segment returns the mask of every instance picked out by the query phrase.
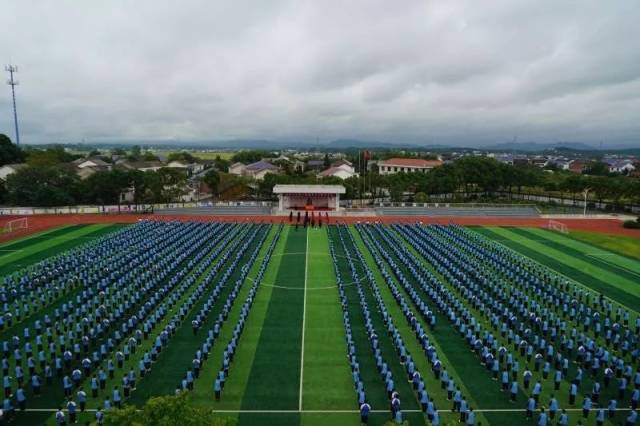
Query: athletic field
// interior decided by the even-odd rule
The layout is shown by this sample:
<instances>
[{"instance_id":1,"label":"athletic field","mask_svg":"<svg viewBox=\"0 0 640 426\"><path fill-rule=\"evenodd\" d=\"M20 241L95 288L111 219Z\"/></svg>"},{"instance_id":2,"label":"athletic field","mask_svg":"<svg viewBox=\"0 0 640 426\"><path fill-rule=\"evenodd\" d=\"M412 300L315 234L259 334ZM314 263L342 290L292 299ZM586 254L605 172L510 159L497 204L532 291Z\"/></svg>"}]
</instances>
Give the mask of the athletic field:
<instances>
[{"instance_id":1,"label":"athletic field","mask_svg":"<svg viewBox=\"0 0 640 426\"><path fill-rule=\"evenodd\" d=\"M205 407L242 425L359 425L362 393L371 408L368 424L380 425L392 419L389 376L400 403L398 417L412 425L431 424L427 414L437 410L439 424L458 423L462 413L451 410L458 395L474 413L476 425L536 425L542 408L547 414L552 397L558 402L554 423L565 408L571 424L596 425L597 408L617 400L616 417L604 419L603 425L623 424L630 411L639 365L640 260L610 242L535 228L357 224L308 227L276 224L169 222L144 221L133 225L68 225L0 245L0 273L3 278L4 318L1 333L10 385L11 424L56 424L55 411L77 397L81 387L87 395L86 409L78 421L92 421L117 388L124 404L142 405L150 397L188 391L192 404ZM26 411L18 410L16 365L23 368ZM26 343L32 344L33 372L41 382L40 397L32 385ZM530 421L525 418L528 399L536 392L538 400ZM65 397L64 376L71 378L75 369L81 373ZM218 402L214 395L214 382L222 374L225 378ZM586 418L582 416L585 397L593 402ZM575 404L568 402L572 384L577 382ZM123 395L131 371L136 383ZM606 368L612 368L613 376L605 387ZM47 383L44 365L51 367L51 384ZM526 370L532 372L529 384L524 379ZM631 238L623 244L637 246ZM594 384L601 384L595 398Z\"/></svg>"}]
</instances>

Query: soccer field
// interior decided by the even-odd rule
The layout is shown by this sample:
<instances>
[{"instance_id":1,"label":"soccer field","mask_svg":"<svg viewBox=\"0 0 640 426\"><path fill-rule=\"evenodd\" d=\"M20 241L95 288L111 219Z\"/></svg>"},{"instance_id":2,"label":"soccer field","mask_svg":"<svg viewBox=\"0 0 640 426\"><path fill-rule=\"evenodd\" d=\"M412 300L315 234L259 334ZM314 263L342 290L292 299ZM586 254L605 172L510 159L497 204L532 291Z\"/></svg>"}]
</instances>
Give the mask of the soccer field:
<instances>
[{"instance_id":1,"label":"soccer field","mask_svg":"<svg viewBox=\"0 0 640 426\"><path fill-rule=\"evenodd\" d=\"M640 386L639 360L640 260L557 232L534 228L401 225L336 225L308 228L285 225L146 221L133 225L79 225L63 227L0 245L4 314L0 340L3 344L9 397L4 401L16 409L19 383L16 365L22 365L27 410L7 414L15 424L55 424L55 411L72 399L77 403L80 387L87 393L86 412L79 414L79 422L92 421L108 397L113 406L115 388L125 404L140 406L151 397L188 391L191 404L206 408L241 425L360 425L360 397L370 404L369 424L380 425L392 419L390 390L398 393L400 417L413 425L431 424L429 415L436 410L440 424L457 423L462 413L452 411L454 398L473 410L476 425L536 425L542 408L547 412L553 397L558 402L554 425L565 408L571 424L596 425L597 408L617 400L617 413L602 424L623 424ZM227 371L219 402L214 398L214 382ZM529 398L538 394L532 421L525 418ZM41 383L41 396L36 396L28 365ZM587 418L582 417L585 397L593 403ZM572 383L576 383L574 404L569 403ZM51 367L51 385L46 380L45 366ZM69 377L69 398L65 396L65 376Z\"/></svg>"}]
</instances>

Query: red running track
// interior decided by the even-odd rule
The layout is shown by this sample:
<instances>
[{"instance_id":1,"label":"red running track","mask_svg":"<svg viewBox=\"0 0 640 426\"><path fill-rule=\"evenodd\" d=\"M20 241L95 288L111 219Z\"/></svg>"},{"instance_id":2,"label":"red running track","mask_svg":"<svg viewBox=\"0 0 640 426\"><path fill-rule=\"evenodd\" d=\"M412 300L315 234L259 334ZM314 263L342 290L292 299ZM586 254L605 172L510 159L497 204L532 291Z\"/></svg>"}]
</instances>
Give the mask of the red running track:
<instances>
[{"instance_id":1,"label":"red running track","mask_svg":"<svg viewBox=\"0 0 640 426\"><path fill-rule=\"evenodd\" d=\"M203 221L273 223L288 223L288 217L282 216L234 216L224 215L220 216L206 215L154 215L122 214L118 215L88 214L76 215L39 215L27 216L29 221L29 228L6 234L0 235L0 242L6 241L46 230L50 228L68 224L127 223L134 223L140 220L183 221ZM389 216L371 217L339 216L329 218L329 223L347 223L351 224L360 222L399 223L425 223L491 226L535 227L544 227L548 225L549 219L530 217L443 217L421 216ZM558 219L558 221L568 226L569 229L635 237L640 238L640 230L623 228L621 221L614 219ZM25 216L1 216L0 221L0 227L10 220ZM326 223L324 216L322 221Z\"/></svg>"}]
</instances>

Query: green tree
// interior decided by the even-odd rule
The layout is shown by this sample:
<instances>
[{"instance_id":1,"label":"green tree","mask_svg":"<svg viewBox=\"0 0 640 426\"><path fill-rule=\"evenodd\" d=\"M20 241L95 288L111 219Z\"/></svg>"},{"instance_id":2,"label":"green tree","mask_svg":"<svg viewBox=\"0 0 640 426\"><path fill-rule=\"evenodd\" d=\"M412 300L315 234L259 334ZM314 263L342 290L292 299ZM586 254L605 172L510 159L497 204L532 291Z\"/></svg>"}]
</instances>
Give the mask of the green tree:
<instances>
[{"instance_id":1,"label":"green tree","mask_svg":"<svg viewBox=\"0 0 640 426\"><path fill-rule=\"evenodd\" d=\"M105 415L103 425L108 426L229 426L237 424L235 420L228 418L217 417L212 410L190 404L187 393L182 393L176 396L164 396L151 398L138 410L133 406L126 405L121 409L112 409Z\"/></svg>"},{"instance_id":2,"label":"green tree","mask_svg":"<svg viewBox=\"0 0 640 426\"><path fill-rule=\"evenodd\" d=\"M83 182L85 198L89 203L102 205L109 204L120 204L121 194L131 187L130 176L128 173L120 170L113 170L111 171L104 171L98 172L92 175Z\"/></svg>"},{"instance_id":3,"label":"green tree","mask_svg":"<svg viewBox=\"0 0 640 426\"><path fill-rule=\"evenodd\" d=\"M224 159L219 156L218 154L214 160L214 165L217 170L221 172L227 172L230 164L231 164L229 161Z\"/></svg>"},{"instance_id":4,"label":"green tree","mask_svg":"<svg viewBox=\"0 0 640 426\"><path fill-rule=\"evenodd\" d=\"M70 162L82 157L82 156L69 153L61 146L57 145L43 150L30 147L27 151L27 162L29 165L43 167L54 166Z\"/></svg>"},{"instance_id":5,"label":"green tree","mask_svg":"<svg viewBox=\"0 0 640 426\"><path fill-rule=\"evenodd\" d=\"M0 134L0 166L7 164L19 163L23 162L26 156L24 152L16 145L12 143L9 137L4 134Z\"/></svg>"},{"instance_id":6,"label":"green tree","mask_svg":"<svg viewBox=\"0 0 640 426\"><path fill-rule=\"evenodd\" d=\"M269 153L263 150L246 150L244 151L240 151L233 155L232 160L231 158L232 163L239 162L246 164L257 162L263 158L268 157Z\"/></svg>"},{"instance_id":7,"label":"green tree","mask_svg":"<svg viewBox=\"0 0 640 426\"><path fill-rule=\"evenodd\" d=\"M423 192L417 192L414 197L414 201L418 203L424 203L428 201L428 195Z\"/></svg>"},{"instance_id":8,"label":"green tree","mask_svg":"<svg viewBox=\"0 0 640 426\"><path fill-rule=\"evenodd\" d=\"M140 146L138 145L134 145L133 147L132 145L130 156L129 154L129 159L132 161L139 161L141 157L142 151Z\"/></svg>"},{"instance_id":9,"label":"green tree","mask_svg":"<svg viewBox=\"0 0 640 426\"><path fill-rule=\"evenodd\" d=\"M10 203L17 205L49 207L53 206L72 205L76 204L80 198L80 180L74 172L65 168L50 166L27 166L8 176L7 181L7 197Z\"/></svg>"},{"instance_id":10,"label":"green tree","mask_svg":"<svg viewBox=\"0 0 640 426\"><path fill-rule=\"evenodd\" d=\"M146 151L142 154L141 159L144 161L158 161L159 159L157 155L150 151Z\"/></svg>"},{"instance_id":11,"label":"green tree","mask_svg":"<svg viewBox=\"0 0 640 426\"><path fill-rule=\"evenodd\" d=\"M446 164L432 170L425 175L424 187L421 187L421 190L429 194L440 194L453 193L458 190L461 184L461 181L459 169L455 166L450 164Z\"/></svg>"},{"instance_id":12,"label":"green tree","mask_svg":"<svg viewBox=\"0 0 640 426\"><path fill-rule=\"evenodd\" d=\"M195 157L191 154L190 153L185 151L180 151L182 152L174 152L169 154L167 158L168 161L181 161L189 163L193 163L195 161Z\"/></svg>"},{"instance_id":13,"label":"green tree","mask_svg":"<svg viewBox=\"0 0 640 426\"><path fill-rule=\"evenodd\" d=\"M187 178L186 173L182 170L171 168L161 168L156 172L159 177L161 187L160 192L160 198L159 202L175 202L180 201L180 197L187 193Z\"/></svg>"},{"instance_id":14,"label":"green tree","mask_svg":"<svg viewBox=\"0 0 640 426\"><path fill-rule=\"evenodd\" d=\"M584 171L583 174L598 176L609 176L609 165L601 161L595 161L590 163Z\"/></svg>"},{"instance_id":15,"label":"green tree","mask_svg":"<svg viewBox=\"0 0 640 426\"><path fill-rule=\"evenodd\" d=\"M210 189L213 195L218 193L218 186L220 182L220 177L219 173L215 170L210 170L203 176L202 180Z\"/></svg>"}]
</instances>

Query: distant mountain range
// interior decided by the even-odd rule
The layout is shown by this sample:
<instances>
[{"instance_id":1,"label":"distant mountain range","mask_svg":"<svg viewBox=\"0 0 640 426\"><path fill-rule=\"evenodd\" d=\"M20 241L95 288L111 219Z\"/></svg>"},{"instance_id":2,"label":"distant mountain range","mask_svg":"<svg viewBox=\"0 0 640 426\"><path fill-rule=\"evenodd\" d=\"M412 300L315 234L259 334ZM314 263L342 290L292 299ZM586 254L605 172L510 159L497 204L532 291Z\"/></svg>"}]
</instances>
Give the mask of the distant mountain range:
<instances>
[{"instance_id":1,"label":"distant mountain range","mask_svg":"<svg viewBox=\"0 0 640 426\"><path fill-rule=\"evenodd\" d=\"M476 150L498 152L540 152L552 150L599 152L607 152L640 153L640 146L636 147L617 145L610 145L601 147L580 142L565 142L547 143L525 142L520 143L512 142L506 142L476 147L438 144L400 143L355 139L338 139L326 142L291 141L277 141L265 139L235 139L222 141L190 141L168 140L122 141L115 140L111 141L89 142L81 144L61 144L67 146L101 147L105 148L138 145L146 147L155 147L167 149L262 149L271 150L294 149L327 150L332 151L362 149L383 150L450 151L472 151Z\"/></svg>"}]
</instances>

